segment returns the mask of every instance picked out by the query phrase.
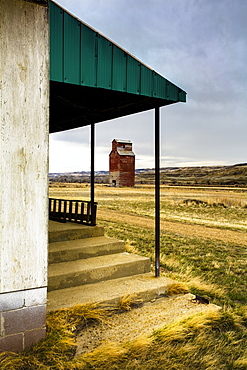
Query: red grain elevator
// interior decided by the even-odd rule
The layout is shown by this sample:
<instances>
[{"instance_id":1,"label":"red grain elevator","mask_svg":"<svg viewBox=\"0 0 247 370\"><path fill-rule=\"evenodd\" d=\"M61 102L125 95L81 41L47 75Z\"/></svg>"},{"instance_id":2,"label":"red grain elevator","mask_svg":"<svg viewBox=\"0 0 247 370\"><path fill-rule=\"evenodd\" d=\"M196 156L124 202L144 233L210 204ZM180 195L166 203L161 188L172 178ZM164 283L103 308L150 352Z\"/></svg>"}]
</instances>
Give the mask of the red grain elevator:
<instances>
[{"instance_id":1,"label":"red grain elevator","mask_svg":"<svg viewBox=\"0 0 247 370\"><path fill-rule=\"evenodd\" d=\"M135 155L132 150L132 142L128 140L118 140L114 139L112 142L112 149L109 158L110 185L118 187L124 186L127 187L133 187L135 184Z\"/></svg>"}]
</instances>

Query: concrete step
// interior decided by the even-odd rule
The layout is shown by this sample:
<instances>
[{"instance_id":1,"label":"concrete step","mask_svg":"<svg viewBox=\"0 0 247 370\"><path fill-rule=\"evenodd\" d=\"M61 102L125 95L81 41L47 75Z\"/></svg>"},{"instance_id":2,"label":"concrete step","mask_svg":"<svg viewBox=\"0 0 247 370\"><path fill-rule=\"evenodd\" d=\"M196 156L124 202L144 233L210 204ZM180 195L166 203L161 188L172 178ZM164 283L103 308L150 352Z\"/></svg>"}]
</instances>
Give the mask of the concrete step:
<instances>
[{"instance_id":1,"label":"concrete step","mask_svg":"<svg viewBox=\"0 0 247 370\"><path fill-rule=\"evenodd\" d=\"M63 308L67 308L78 304L93 303L95 302L104 307L113 308L118 306L120 302L124 297L129 296L134 300L139 300L146 302L164 296L166 293L168 286L174 282L174 280L165 277L155 278L153 273L145 273L106 281L74 287L52 291L48 293L48 300L47 307L49 311Z\"/></svg>"},{"instance_id":2,"label":"concrete step","mask_svg":"<svg viewBox=\"0 0 247 370\"><path fill-rule=\"evenodd\" d=\"M105 255L124 252L125 250L125 246L124 242L116 239L106 237L105 235L100 237L95 237L73 240L60 242L50 243L49 246L49 264L76 260L83 259Z\"/></svg>"},{"instance_id":3,"label":"concrete step","mask_svg":"<svg viewBox=\"0 0 247 370\"><path fill-rule=\"evenodd\" d=\"M49 238L49 243L65 241L80 239L93 237L104 236L104 228L101 226L90 226L69 222L65 223L61 223L54 221L49 221L49 230L48 234Z\"/></svg>"},{"instance_id":4,"label":"concrete step","mask_svg":"<svg viewBox=\"0 0 247 370\"><path fill-rule=\"evenodd\" d=\"M127 253L120 253L109 255L96 257L74 261L57 263L49 265L48 282L48 291L78 286L86 284L91 284L106 280L109 280L149 272L150 270L150 259L136 255Z\"/></svg>"}]
</instances>

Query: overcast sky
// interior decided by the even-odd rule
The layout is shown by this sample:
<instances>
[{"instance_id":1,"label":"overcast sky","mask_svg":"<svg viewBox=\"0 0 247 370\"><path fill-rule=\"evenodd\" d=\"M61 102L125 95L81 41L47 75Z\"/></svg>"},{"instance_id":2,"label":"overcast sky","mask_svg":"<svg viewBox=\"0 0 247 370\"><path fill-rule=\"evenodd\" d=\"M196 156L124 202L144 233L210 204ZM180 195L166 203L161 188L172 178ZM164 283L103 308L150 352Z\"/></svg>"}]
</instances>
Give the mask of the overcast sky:
<instances>
[{"instance_id":1,"label":"overcast sky","mask_svg":"<svg viewBox=\"0 0 247 370\"><path fill-rule=\"evenodd\" d=\"M60 5L119 45L166 78L187 92L187 103L179 103L161 108L161 167L230 164L247 162L247 24L247 0L241 0L56 0ZM109 155L111 148L111 142L114 138L132 140L136 158L136 168L154 167L154 111L143 113L101 123L96 125L96 170L109 170ZM89 128L83 128L50 135L50 172L61 172L90 170L89 141Z\"/></svg>"}]
</instances>

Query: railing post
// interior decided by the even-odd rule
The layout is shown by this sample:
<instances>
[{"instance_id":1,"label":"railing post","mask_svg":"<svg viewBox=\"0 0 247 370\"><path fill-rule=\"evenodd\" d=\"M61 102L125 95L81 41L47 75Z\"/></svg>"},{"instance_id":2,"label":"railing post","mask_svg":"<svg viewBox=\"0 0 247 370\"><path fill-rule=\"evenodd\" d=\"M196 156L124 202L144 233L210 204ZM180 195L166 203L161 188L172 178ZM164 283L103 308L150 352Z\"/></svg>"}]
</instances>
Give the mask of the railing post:
<instances>
[{"instance_id":1,"label":"railing post","mask_svg":"<svg viewBox=\"0 0 247 370\"><path fill-rule=\"evenodd\" d=\"M59 203L58 208L58 216L61 221L61 216L62 204L62 200L60 199L59 198L58 205Z\"/></svg>"},{"instance_id":2,"label":"railing post","mask_svg":"<svg viewBox=\"0 0 247 370\"><path fill-rule=\"evenodd\" d=\"M88 202L87 205L87 211L86 218L86 222L91 224L92 223L92 219L90 218L91 206L91 202Z\"/></svg>"},{"instance_id":3,"label":"railing post","mask_svg":"<svg viewBox=\"0 0 247 370\"><path fill-rule=\"evenodd\" d=\"M93 204L93 210L91 215L92 219L92 225L96 225L96 216L97 208L97 204Z\"/></svg>"},{"instance_id":4,"label":"railing post","mask_svg":"<svg viewBox=\"0 0 247 370\"><path fill-rule=\"evenodd\" d=\"M80 218L81 216L80 220L81 218L81 223L83 223L84 213L84 203L82 200L81 204L81 208L80 206L81 210L81 215Z\"/></svg>"},{"instance_id":5,"label":"railing post","mask_svg":"<svg viewBox=\"0 0 247 370\"><path fill-rule=\"evenodd\" d=\"M73 202L71 199L69 202L69 214L68 218L69 216L69 220L70 222L72 218L73 206Z\"/></svg>"},{"instance_id":6,"label":"railing post","mask_svg":"<svg viewBox=\"0 0 247 370\"><path fill-rule=\"evenodd\" d=\"M77 221L78 217L78 201L75 201L75 221Z\"/></svg>"},{"instance_id":7,"label":"railing post","mask_svg":"<svg viewBox=\"0 0 247 370\"><path fill-rule=\"evenodd\" d=\"M63 217L64 221L66 221L67 215L67 200L64 200L64 213Z\"/></svg>"}]
</instances>

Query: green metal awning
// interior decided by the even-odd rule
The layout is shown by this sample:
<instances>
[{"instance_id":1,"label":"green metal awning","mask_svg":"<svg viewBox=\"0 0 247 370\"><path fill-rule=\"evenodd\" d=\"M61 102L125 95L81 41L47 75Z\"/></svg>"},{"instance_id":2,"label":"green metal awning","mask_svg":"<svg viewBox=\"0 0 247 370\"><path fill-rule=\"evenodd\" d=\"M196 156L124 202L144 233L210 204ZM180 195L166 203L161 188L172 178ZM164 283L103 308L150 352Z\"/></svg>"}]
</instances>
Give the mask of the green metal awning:
<instances>
[{"instance_id":1,"label":"green metal awning","mask_svg":"<svg viewBox=\"0 0 247 370\"><path fill-rule=\"evenodd\" d=\"M186 93L181 89L142 63L120 47L76 18L52 1L49 2L50 19L50 133L71 129L128 115L179 102L186 102Z\"/></svg>"}]
</instances>

